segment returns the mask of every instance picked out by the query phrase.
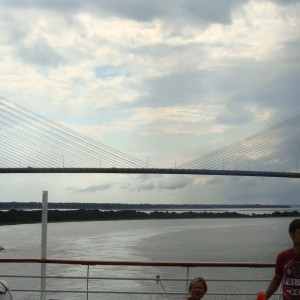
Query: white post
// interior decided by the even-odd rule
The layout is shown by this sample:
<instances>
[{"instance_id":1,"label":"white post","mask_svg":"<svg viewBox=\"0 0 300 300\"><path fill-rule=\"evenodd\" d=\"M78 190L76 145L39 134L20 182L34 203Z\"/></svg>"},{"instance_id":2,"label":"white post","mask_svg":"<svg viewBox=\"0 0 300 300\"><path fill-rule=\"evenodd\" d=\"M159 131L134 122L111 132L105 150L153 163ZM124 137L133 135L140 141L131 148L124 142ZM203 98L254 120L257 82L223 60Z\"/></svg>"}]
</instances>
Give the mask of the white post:
<instances>
[{"instance_id":1,"label":"white post","mask_svg":"<svg viewBox=\"0 0 300 300\"><path fill-rule=\"evenodd\" d=\"M41 248L41 259L46 259L47 257L47 233L48 213L48 193L47 191L43 191L42 206L42 227ZM41 290L45 290L46 288L46 277L45 279L46 273L46 263L42 263L41 266L41 282L40 286ZM46 294L45 292L41 292L41 300L45 300L46 298Z\"/></svg>"}]
</instances>

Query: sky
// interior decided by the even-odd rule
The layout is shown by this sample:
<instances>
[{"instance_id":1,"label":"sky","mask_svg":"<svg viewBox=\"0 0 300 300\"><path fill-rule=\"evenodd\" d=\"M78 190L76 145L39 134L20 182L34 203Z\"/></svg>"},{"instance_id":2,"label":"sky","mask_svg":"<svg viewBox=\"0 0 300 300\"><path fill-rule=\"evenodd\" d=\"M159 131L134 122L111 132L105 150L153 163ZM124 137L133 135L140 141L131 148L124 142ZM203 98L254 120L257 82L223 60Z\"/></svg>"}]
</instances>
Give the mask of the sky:
<instances>
[{"instance_id":1,"label":"sky","mask_svg":"<svg viewBox=\"0 0 300 300\"><path fill-rule=\"evenodd\" d=\"M294 0L247 1L243 0L174 0L170 1L124 0L52 0L0 0L0 95L47 118L140 160L161 168L169 168L214 151L225 146L299 114L300 76L300 1ZM49 191L49 202L70 202L195 204L299 204L299 179L260 178L220 176L151 175L54 174L32 175L2 174L0 182L1 201L41 201L43 191Z\"/></svg>"}]
</instances>

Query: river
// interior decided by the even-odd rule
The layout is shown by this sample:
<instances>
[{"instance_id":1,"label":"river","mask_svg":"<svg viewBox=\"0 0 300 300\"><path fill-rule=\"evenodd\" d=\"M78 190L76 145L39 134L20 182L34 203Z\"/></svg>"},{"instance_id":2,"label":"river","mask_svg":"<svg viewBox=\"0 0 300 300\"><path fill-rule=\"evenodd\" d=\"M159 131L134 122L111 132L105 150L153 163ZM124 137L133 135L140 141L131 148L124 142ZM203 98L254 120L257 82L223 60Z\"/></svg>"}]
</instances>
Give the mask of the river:
<instances>
[{"instance_id":1,"label":"river","mask_svg":"<svg viewBox=\"0 0 300 300\"><path fill-rule=\"evenodd\" d=\"M245 262L274 263L277 252L291 246L291 241L288 234L288 226L292 218L247 218L245 219L198 219L122 221L84 222L54 223L48 224L48 258L95 260L163 261L232 262ZM1 243L6 249L0 252L1 257L17 258L22 257L28 257L38 258L41 254L41 224L0 226ZM91 269L91 275L120 276L128 276L139 277L147 275L152 276L159 274L163 277L177 276L180 278L184 277L183 270L168 270L157 268L142 269L137 267L129 269L121 268L95 267ZM39 274L40 269L35 265L27 265L22 268L14 264L6 264L5 273L30 274ZM61 266L60 271L65 275L77 273L81 275L86 275L86 269L81 266ZM207 268L191 270L190 275L192 277L201 275L206 278L215 277L215 271ZM12 288L17 288L21 285L32 285L31 281L8 279ZM274 270L265 270L261 271L251 270L260 276L270 278ZM14 300L34 299L17 293ZM140 290L144 283L138 282L131 284L133 288ZM226 278L225 271L218 271L217 276ZM101 297L101 299L115 299L110 295ZM120 283L117 288L126 288L125 283ZM121 299L148 299L150 298L127 298L125 296ZM49 274L57 270L50 267L48 270ZM59 286L63 288L66 283L60 282ZM169 286L173 290L177 288L173 286ZM252 289L259 289L255 285ZM241 276L237 272L236 277ZM74 288L78 285L75 283ZM2 269L0 273L4 273Z\"/></svg>"}]
</instances>

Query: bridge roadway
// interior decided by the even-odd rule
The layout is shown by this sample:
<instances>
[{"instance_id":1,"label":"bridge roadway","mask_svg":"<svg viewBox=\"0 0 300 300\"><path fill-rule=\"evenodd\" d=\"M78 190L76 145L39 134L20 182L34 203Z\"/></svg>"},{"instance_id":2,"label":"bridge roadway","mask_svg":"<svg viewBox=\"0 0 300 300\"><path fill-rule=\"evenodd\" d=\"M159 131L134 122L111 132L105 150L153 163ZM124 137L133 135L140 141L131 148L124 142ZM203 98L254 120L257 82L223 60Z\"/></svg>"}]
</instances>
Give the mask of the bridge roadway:
<instances>
[{"instance_id":1,"label":"bridge roadway","mask_svg":"<svg viewBox=\"0 0 300 300\"><path fill-rule=\"evenodd\" d=\"M300 178L300 173L296 172L280 172L258 171L251 171L229 170L220 170L198 169L187 169L165 168L38 168L29 167L25 168L0 168L0 174L11 173L92 173L121 174L173 174L196 175L208 175L243 176L268 177L291 178Z\"/></svg>"}]
</instances>

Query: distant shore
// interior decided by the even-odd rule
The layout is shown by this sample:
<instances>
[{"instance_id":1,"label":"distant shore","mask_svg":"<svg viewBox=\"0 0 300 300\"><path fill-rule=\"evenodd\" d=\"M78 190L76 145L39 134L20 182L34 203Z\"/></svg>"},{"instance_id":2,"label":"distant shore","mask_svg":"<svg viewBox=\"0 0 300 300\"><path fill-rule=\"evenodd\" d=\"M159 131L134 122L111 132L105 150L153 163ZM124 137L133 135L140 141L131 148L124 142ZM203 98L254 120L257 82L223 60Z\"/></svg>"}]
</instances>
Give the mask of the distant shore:
<instances>
[{"instance_id":1,"label":"distant shore","mask_svg":"<svg viewBox=\"0 0 300 300\"><path fill-rule=\"evenodd\" d=\"M235 212L222 212L200 211L202 212L188 211L178 212L165 210L165 211L154 210L152 211L145 211L144 207L144 211L132 209L117 209L113 210L89 209L48 209L48 222L72 222L95 221L139 220L168 219L185 219L208 218L255 218L288 217L300 217L300 212L296 210L292 211L276 211L269 213L256 212L251 214L246 214ZM25 210L21 209L10 209L4 211L0 209L0 225L13 225L20 224L41 223L42 215L42 209ZM277 206L259 206L259 208L269 208L267 209L278 208ZM237 208L232 206L226 206L226 208ZM279 208L290 208L281 206ZM245 207L243 206L238 206L238 208ZM247 208L253 208L253 206Z\"/></svg>"},{"instance_id":2,"label":"distant shore","mask_svg":"<svg viewBox=\"0 0 300 300\"><path fill-rule=\"evenodd\" d=\"M131 209L136 210L161 210L196 209L248 209L252 209L267 208L265 209L291 208L291 205L272 205L250 204L145 204L115 203L91 203L81 202L77 203L73 202L69 203L65 202L52 202L48 201L48 209L89 209L112 210L127 210ZM19 210L24 209L42 209L42 202L6 202L0 201L0 210L6 210L15 209Z\"/></svg>"}]
</instances>

